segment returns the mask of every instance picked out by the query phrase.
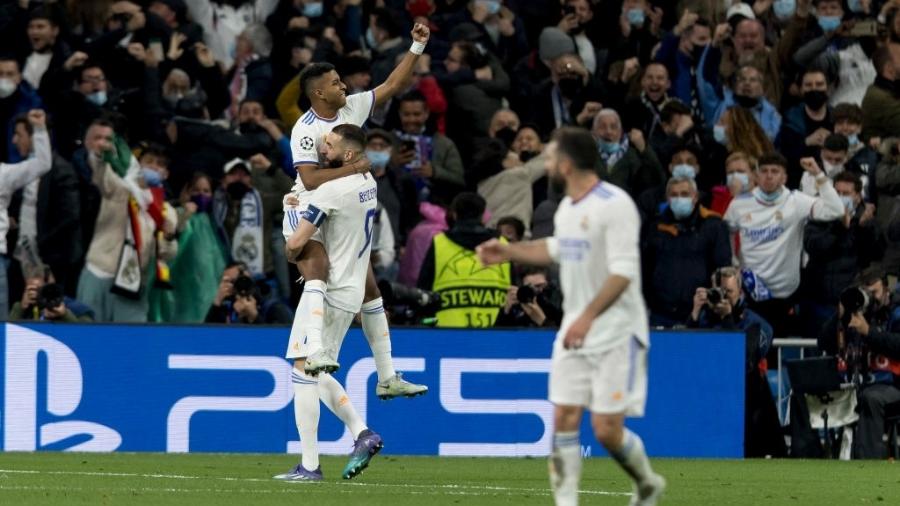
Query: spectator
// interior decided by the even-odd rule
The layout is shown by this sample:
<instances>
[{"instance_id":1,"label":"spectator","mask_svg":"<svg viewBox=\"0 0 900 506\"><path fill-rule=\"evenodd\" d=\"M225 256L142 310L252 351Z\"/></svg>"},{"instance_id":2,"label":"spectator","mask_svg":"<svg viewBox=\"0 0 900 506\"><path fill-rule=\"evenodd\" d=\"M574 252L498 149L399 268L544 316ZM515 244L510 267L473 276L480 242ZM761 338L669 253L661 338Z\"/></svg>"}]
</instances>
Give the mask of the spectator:
<instances>
[{"instance_id":1,"label":"spectator","mask_svg":"<svg viewBox=\"0 0 900 506\"><path fill-rule=\"evenodd\" d=\"M495 327L556 327L561 321L562 312L560 295L554 284L550 283L547 270L539 267L530 267L525 270L520 286L510 286L507 292L506 302L499 314Z\"/></svg>"},{"instance_id":2,"label":"spectator","mask_svg":"<svg viewBox=\"0 0 900 506\"><path fill-rule=\"evenodd\" d=\"M656 218L665 210L668 199L667 186L667 181L655 186L644 190L638 197L636 202L644 220ZM673 154L668 169L669 177L697 180L700 169L697 155L692 148L682 147ZM702 203L708 197L698 192L698 198Z\"/></svg>"},{"instance_id":3,"label":"spectator","mask_svg":"<svg viewBox=\"0 0 900 506\"><path fill-rule=\"evenodd\" d=\"M92 145L97 150L88 152L88 164L92 171L92 182L98 189L102 200L78 286L77 298L95 310L97 322L146 322L148 318L150 288L157 272L157 261L165 261L175 257L178 244L171 240L177 225L177 214L165 200L160 187L163 175L148 166L140 170L141 178L137 184L129 177L130 167L138 163L129 152L125 151L130 160L124 163L120 160L111 127L96 124L95 129L103 133L99 141Z\"/></svg>"},{"instance_id":4,"label":"spectator","mask_svg":"<svg viewBox=\"0 0 900 506\"><path fill-rule=\"evenodd\" d=\"M748 109L739 106L735 106L723 112L718 123L714 126L713 130L716 141L726 147L729 152L742 151L753 157L759 157L774 150L774 147L770 139L754 118Z\"/></svg>"},{"instance_id":5,"label":"spectator","mask_svg":"<svg viewBox=\"0 0 900 506\"><path fill-rule=\"evenodd\" d=\"M478 182L478 194L485 199L491 218L486 225L491 228L497 226L499 218L507 216L515 217L524 223L530 223L534 207L532 189L536 181L546 176L546 168L541 153L543 146L533 126L524 126L515 134L515 140L508 146L504 145L505 156L502 162L502 171Z\"/></svg>"},{"instance_id":6,"label":"spectator","mask_svg":"<svg viewBox=\"0 0 900 506\"><path fill-rule=\"evenodd\" d=\"M49 99L52 113L54 114L59 150L63 156L71 156L78 146L78 142L83 138L88 127L94 120L113 116L121 107L125 98L123 93L111 87L103 69L97 61L88 61L82 67L72 70L77 79L73 89L64 91Z\"/></svg>"},{"instance_id":7,"label":"spectator","mask_svg":"<svg viewBox=\"0 0 900 506\"><path fill-rule=\"evenodd\" d=\"M591 75L596 75L602 63L599 60L600 53L592 41L598 41L600 37L599 26L595 21L594 4L587 0L565 0L562 7L562 18L556 27L571 36L576 46L578 56L584 63L585 67Z\"/></svg>"},{"instance_id":8,"label":"spectator","mask_svg":"<svg viewBox=\"0 0 900 506\"><path fill-rule=\"evenodd\" d=\"M23 320L38 320L73 323L78 322L93 322L94 312L87 306L65 295L63 287L55 282L52 271L47 265L30 265L23 274L25 278L25 288L21 299L14 304L10 310L9 317L10 321Z\"/></svg>"},{"instance_id":9,"label":"spectator","mask_svg":"<svg viewBox=\"0 0 900 506\"><path fill-rule=\"evenodd\" d=\"M693 305L688 322L690 328L738 330L755 335L754 341L757 345L753 348L754 356L759 360L766 356L773 340L773 328L761 315L752 310L746 298L742 283L741 272L736 268L728 266L716 270L711 277L713 289L718 289L718 297L710 297L711 290L703 287L697 287L693 300Z\"/></svg>"},{"instance_id":10,"label":"spectator","mask_svg":"<svg viewBox=\"0 0 900 506\"><path fill-rule=\"evenodd\" d=\"M212 50L216 60L222 63L224 68L231 68L235 62L235 56L237 52L237 41L239 36L250 23L264 23L266 19L276 8L278 2L261 0L246 1L210 0L184 0L187 6L190 17L202 27L206 45Z\"/></svg>"},{"instance_id":11,"label":"spectator","mask_svg":"<svg viewBox=\"0 0 900 506\"><path fill-rule=\"evenodd\" d=\"M900 194L900 142L896 138L882 142L881 150L884 155L878 166L876 176L876 183L878 199L876 203L876 217L877 223L881 230L888 230L897 218L897 214L899 210L896 197ZM900 273L900 245L897 238L892 237L888 234L889 241L881 264L888 273L895 275Z\"/></svg>"},{"instance_id":12,"label":"spectator","mask_svg":"<svg viewBox=\"0 0 900 506\"><path fill-rule=\"evenodd\" d=\"M686 321L691 309L692 298L696 287L706 281L716 269L730 265L732 257L728 231L720 216L699 205L696 181L686 177L673 177L666 184L667 206L658 219L645 224L642 236L642 251L644 295L649 307L651 326L670 327L681 324Z\"/></svg>"},{"instance_id":13,"label":"spectator","mask_svg":"<svg viewBox=\"0 0 900 506\"><path fill-rule=\"evenodd\" d=\"M874 82L867 90L862 102L863 122L862 134L863 139L884 138L895 136L900 132L900 83L900 57L888 47L883 47L876 51L873 58L875 67L878 74Z\"/></svg>"},{"instance_id":14,"label":"spectator","mask_svg":"<svg viewBox=\"0 0 900 506\"><path fill-rule=\"evenodd\" d=\"M249 324L289 324L293 318L289 309L282 303L264 296L258 284L254 282L240 263L228 265L223 273L218 291L205 319L206 323Z\"/></svg>"},{"instance_id":15,"label":"spectator","mask_svg":"<svg viewBox=\"0 0 900 506\"><path fill-rule=\"evenodd\" d=\"M408 232L419 219L416 203L417 199L414 184L409 178L401 178L397 175L402 171L393 169L391 162L397 149L397 142L393 134L381 129L369 129L366 152L366 158L370 161L372 173L378 185L378 200L385 210L397 243L401 245L405 243Z\"/></svg>"},{"instance_id":16,"label":"spectator","mask_svg":"<svg viewBox=\"0 0 900 506\"><path fill-rule=\"evenodd\" d=\"M532 115L531 119L541 130L541 136L546 137L556 128L567 125L589 126L594 114L599 110L605 97L605 91L601 82L590 74L578 56L573 54L562 54L550 62L551 76L537 89L531 109Z\"/></svg>"},{"instance_id":17,"label":"spectator","mask_svg":"<svg viewBox=\"0 0 900 506\"><path fill-rule=\"evenodd\" d=\"M703 118L703 111L698 90L697 74L702 71L701 60L712 40L712 34L709 21L686 9L683 15L671 33L662 40L661 46L656 55L656 59L667 67L673 86L673 95L684 103L689 105L692 117Z\"/></svg>"},{"instance_id":18,"label":"spectator","mask_svg":"<svg viewBox=\"0 0 900 506\"><path fill-rule=\"evenodd\" d=\"M420 201L427 201L434 192L444 196L451 195L464 185L463 165L458 149L454 142L447 137L434 131L428 124L429 112L425 97L415 90L400 99L399 111L401 124L401 131L395 133L402 147L396 159L405 173L400 177L411 177L416 187Z\"/></svg>"},{"instance_id":19,"label":"spectator","mask_svg":"<svg viewBox=\"0 0 900 506\"><path fill-rule=\"evenodd\" d=\"M64 287L66 295L75 295L79 270L79 260L85 252L82 241L81 206L78 179L71 164L54 151L50 171L39 179L29 183L24 187L16 215L18 223L18 239L16 247L37 253L42 261L55 273L59 273L55 280ZM18 116L15 121L14 144L20 158L27 159L35 150L35 129L26 116Z\"/></svg>"},{"instance_id":20,"label":"spectator","mask_svg":"<svg viewBox=\"0 0 900 506\"><path fill-rule=\"evenodd\" d=\"M863 120L862 110L859 105L843 103L835 106L833 113L835 124L834 130L836 134L844 136L848 142L850 159L846 164L847 170L860 174L863 184L863 197L868 202L877 203L876 178L876 170L879 159L879 154L860 139Z\"/></svg>"},{"instance_id":21,"label":"spectator","mask_svg":"<svg viewBox=\"0 0 900 506\"><path fill-rule=\"evenodd\" d=\"M224 168L224 177L219 188L215 192L213 198L213 218L221 236L226 239L226 247L232 259L244 263L251 276L255 278L265 277L272 272L273 266L271 256L271 249L266 247L267 243L266 238L271 237L272 223L264 209L262 196L253 186L252 173L249 162L236 158L227 163Z\"/></svg>"},{"instance_id":22,"label":"spectator","mask_svg":"<svg viewBox=\"0 0 900 506\"><path fill-rule=\"evenodd\" d=\"M786 190L787 162L783 156L776 153L761 157L757 170L757 187L751 192L732 201L724 217L731 229L740 239L739 259L741 268L750 272L750 278L754 280L754 286L745 286L755 299L754 309L774 326L776 336L789 335L792 323L790 315L793 311L795 292L799 286L803 235L804 227L809 220L828 222L844 217L845 208L830 181L812 158L805 158L802 162L804 169L815 176L819 191L819 197L814 198L799 192Z\"/></svg>"},{"instance_id":23,"label":"spectator","mask_svg":"<svg viewBox=\"0 0 900 506\"><path fill-rule=\"evenodd\" d=\"M243 100L247 99L263 103L266 108L274 112L274 103L269 99L272 77L272 67L269 59L272 49L272 37L264 25L260 23L251 23L246 26L237 39L234 65L228 73L228 85L231 97L232 109L229 114L233 117L237 115L237 107Z\"/></svg>"},{"instance_id":24,"label":"spectator","mask_svg":"<svg viewBox=\"0 0 900 506\"><path fill-rule=\"evenodd\" d=\"M732 76L733 81L731 86L717 91L701 77L701 88L708 125L720 124L724 115L729 111L738 108L745 110L762 130L770 142L774 141L781 127L782 119L775 107L764 94L763 83L764 76L756 67L749 65L743 65Z\"/></svg>"},{"instance_id":25,"label":"spectator","mask_svg":"<svg viewBox=\"0 0 900 506\"><path fill-rule=\"evenodd\" d=\"M655 135L649 142L661 161L671 160L677 152L686 148L694 152L697 160L700 178L696 181L701 192L707 192L714 184L720 184L723 178L721 171L724 160L727 156L727 149L716 141L713 129L707 128L703 122L697 121L691 114L690 108L679 100L673 98L663 106L660 115L660 126Z\"/></svg>"},{"instance_id":26,"label":"spectator","mask_svg":"<svg viewBox=\"0 0 900 506\"><path fill-rule=\"evenodd\" d=\"M419 204L418 209L423 219L410 231L400 261L398 281L403 284L411 287L416 285L423 267L426 257L430 250L434 237L448 229L447 210L440 206L424 202Z\"/></svg>"},{"instance_id":27,"label":"spectator","mask_svg":"<svg viewBox=\"0 0 900 506\"><path fill-rule=\"evenodd\" d=\"M400 24L392 12L384 8L374 9L370 16L370 20L365 36L367 45L371 49L373 54L371 66L371 80L373 85L378 86L386 80L394 67L397 55L407 52L410 43L403 38L403 31Z\"/></svg>"},{"instance_id":28,"label":"spectator","mask_svg":"<svg viewBox=\"0 0 900 506\"><path fill-rule=\"evenodd\" d=\"M600 165L599 172L601 178L627 191L633 198L662 183L664 179L662 168L653 150L647 143L640 130L632 129L626 137L623 131L621 120L618 113L611 109L604 109L597 114L593 122L592 134L597 141L600 154Z\"/></svg>"},{"instance_id":29,"label":"spectator","mask_svg":"<svg viewBox=\"0 0 900 506\"><path fill-rule=\"evenodd\" d=\"M819 154L819 159L826 175L832 179L837 175L843 172L849 157L849 144L844 136L836 134L830 134L825 140ZM816 196L818 190L814 177L805 172L801 178L801 190L805 193L812 196Z\"/></svg>"},{"instance_id":30,"label":"spectator","mask_svg":"<svg viewBox=\"0 0 900 506\"><path fill-rule=\"evenodd\" d=\"M511 283L510 266L508 262L489 268L481 267L473 249L481 243L496 236L496 232L483 226L482 221L486 202L478 195L464 192L456 196L451 205L450 219L454 222L450 230L434 237L432 244L425 257L418 280L418 288L436 292L441 296L442 305L436 315L438 327L453 327L476 328L492 327L496 321L500 310L505 303L507 291Z\"/></svg>"},{"instance_id":31,"label":"spectator","mask_svg":"<svg viewBox=\"0 0 900 506\"><path fill-rule=\"evenodd\" d=\"M183 44L187 47L192 47L198 43L202 43L203 39L203 30L198 24L188 21L187 16L187 6L184 0L155 0L149 3L148 16L157 16L172 32L172 41L177 41L179 45Z\"/></svg>"},{"instance_id":32,"label":"spectator","mask_svg":"<svg viewBox=\"0 0 900 506\"><path fill-rule=\"evenodd\" d=\"M887 447L884 443L885 423L885 406L891 403L900 402L900 389L896 388L898 377L895 371L900 370L900 334L898 334L894 317L896 307L891 302L886 273L876 268L870 268L859 275L854 286L866 291L870 299L869 309L850 315L848 328L844 328L840 320L844 315L842 306L824 325L818 339L819 348L830 355L838 355L847 367L848 380L853 380L852 373L862 370L869 372L857 379L863 383L857 396L859 419L854 436L851 454L854 459L885 459ZM852 335L853 330L857 333L862 346Z\"/></svg>"},{"instance_id":33,"label":"spectator","mask_svg":"<svg viewBox=\"0 0 900 506\"><path fill-rule=\"evenodd\" d=\"M804 335L811 337L817 336L821 323L834 315L842 292L846 287L851 285L858 274L881 257L883 246L880 233L875 223L875 206L864 202L862 196L862 183L858 175L844 171L832 177L834 187L844 204L845 214L843 218L829 223L808 223L804 232L804 249L810 258L802 274L802 298L807 307L801 306L801 316L809 324Z\"/></svg>"},{"instance_id":34,"label":"spectator","mask_svg":"<svg viewBox=\"0 0 900 506\"><path fill-rule=\"evenodd\" d=\"M728 18L728 22L736 18L740 18L734 25L729 44L714 45L707 57L710 61L715 61L718 55L721 59L718 75L725 82L735 81L736 85L747 84L753 85L754 93L737 93L741 96L752 97L776 110L781 101L783 81L778 57L779 48L767 47L764 26L758 19L732 15ZM757 69L759 82L742 82L738 75L745 68ZM777 127L769 138L773 139L777 133ZM761 91L758 95L754 91L757 85ZM790 40L782 37L779 42Z\"/></svg>"},{"instance_id":35,"label":"spectator","mask_svg":"<svg viewBox=\"0 0 900 506\"><path fill-rule=\"evenodd\" d=\"M815 156L834 126L828 99L830 88L824 72L817 69L809 69L802 74L800 84L803 103L795 106L786 112L776 144L789 162L788 184L789 188L797 188L803 170L797 170L800 158Z\"/></svg>"},{"instance_id":36,"label":"spectator","mask_svg":"<svg viewBox=\"0 0 900 506\"><path fill-rule=\"evenodd\" d=\"M27 31L30 53L20 55L23 78L34 90L38 90L40 96L46 97L52 94L54 88L62 78L61 73L72 69L76 65L84 62L88 56L82 52L72 53L71 49L60 34L59 21L49 7L41 7L30 11Z\"/></svg>"},{"instance_id":37,"label":"spectator","mask_svg":"<svg viewBox=\"0 0 900 506\"><path fill-rule=\"evenodd\" d=\"M42 110L34 109L27 113L27 119L34 131L33 140L33 150L34 156L17 163L0 163L0 321L7 319L9 307L8 277L9 255L7 240L7 233L9 229L9 219L7 211L12 194L32 182L38 179L49 171L52 165L52 154L49 136L46 127L46 115Z\"/></svg>"},{"instance_id":38,"label":"spectator","mask_svg":"<svg viewBox=\"0 0 900 506\"><path fill-rule=\"evenodd\" d=\"M41 99L28 82L23 80L18 63L14 58L6 57L0 57L0 125L6 129L6 133L0 136L0 161L19 162L21 159L12 142L15 118L31 110L44 108Z\"/></svg>"},{"instance_id":39,"label":"spectator","mask_svg":"<svg viewBox=\"0 0 900 506\"><path fill-rule=\"evenodd\" d=\"M609 62L611 67L621 61L624 67L630 59L634 66L646 65L650 62L653 49L658 44L663 11L660 7L652 6L648 0L622 0L620 10L616 11L617 6L612 2L608 2L604 41L609 49Z\"/></svg>"},{"instance_id":40,"label":"spectator","mask_svg":"<svg viewBox=\"0 0 900 506\"><path fill-rule=\"evenodd\" d=\"M741 151L736 151L727 158L725 163L726 181L725 186L717 186L713 188L713 196L710 208L714 212L724 216L727 209L733 199L750 192L755 188L756 184L755 168L757 164L756 158L752 157Z\"/></svg>"},{"instance_id":41,"label":"spectator","mask_svg":"<svg viewBox=\"0 0 900 506\"><path fill-rule=\"evenodd\" d=\"M622 111L625 123L622 127L627 130L636 129L640 130L646 139L652 139L660 125L660 112L663 106L669 99L668 92L671 86L667 68L662 64L655 61L646 66L640 79L641 89L639 96L630 98L625 101Z\"/></svg>"},{"instance_id":42,"label":"spectator","mask_svg":"<svg viewBox=\"0 0 900 506\"><path fill-rule=\"evenodd\" d=\"M497 222L496 228L500 236L504 238L511 243L519 242L525 239L526 227L524 223L516 217L508 216L499 219Z\"/></svg>"}]
</instances>

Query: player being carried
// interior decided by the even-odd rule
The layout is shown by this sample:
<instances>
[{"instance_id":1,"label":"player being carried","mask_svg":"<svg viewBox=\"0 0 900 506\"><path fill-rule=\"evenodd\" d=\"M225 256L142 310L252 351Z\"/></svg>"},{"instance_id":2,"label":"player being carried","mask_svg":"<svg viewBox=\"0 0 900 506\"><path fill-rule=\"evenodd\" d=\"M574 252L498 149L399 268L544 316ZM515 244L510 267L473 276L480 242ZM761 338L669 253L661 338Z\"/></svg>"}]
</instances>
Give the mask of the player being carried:
<instances>
[{"instance_id":1,"label":"player being carried","mask_svg":"<svg viewBox=\"0 0 900 506\"><path fill-rule=\"evenodd\" d=\"M428 27L417 23L411 31L413 42L407 54L383 84L370 91L346 96L346 88L332 65L327 63L313 63L304 68L300 75L301 92L310 99L311 107L296 123L291 134L292 160L299 176L288 200L296 200L296 205L286 205L283 231L287 239L299 224L314 191L323 183L358 173L367 173L371 164L364 158L340 167L324 170L320 160L321 142L334 126L345 123L360 126L364 124L374 109L409 87L417 58L422 54L429 37ZM306 372L314 375L321 371L334 372L339 368L336 356L329 356L320 344L325 300L329 298L326 281L329 270L329 258L322 245L321 234L315 234L297 258L297 266L307 282L295 318L295 330L299 325L304 328L310 354L305 365ZM361 320L364 333L372 350L378 377L375 394L382 399L426 394L428 387L407 382L393 369L390 335L381 297L371 266L367 274ZM370 237L372 223L368 223Z\"/></svg>"},{"instance_id":2,"label":"player being carried","mask_svg":"<svg viewBox=\"0 0 900 506\"><path fill-rule=\"evenodd\" d=\"M555 428L549 474L557 506L576 505L582 465L579 432L583 410L589 409L595 437L633 480L632 505L655 505L665 487L665 480L652 470L641 438L624 427L625 416L642 417L646 398L647 380L646 361L649 339L647 315L641 293L639 242L640 219L635 205L623 190L599 180L594 170L597 156L596 143L588 131L566 127L556 130L547 151L547 166L551 184L565 196L554 217L555 235L548 239L509 244L491 240L479 246L477 252L482 262L487 265L509 261L537 265L560 264L560 281L564 297L563 320L553 346L548 395L555 408Z\"/></svg>"},{"instance_id":3,"label":"player being carried","mask_svg":"<svg viewBox=\"0 0 900 506\"><path fill-rule=\"evenodd\" d=\"M372 175L356 174L322 184L307 200L306 209L286 245L288 258L294 260L317 233L325 238L324 251L331 260L328 269L328 296L324 313L321 346L332 356L338 356L342 341L353 319L363 304L367 273L370 269L371 227L377 204L377 187ZM347 480L359 474L382 447L381 437L367 427L354 408L340 384L328 373L308 374L304 367L310 354L310 342L305 333L292 331L286 357L294 360L293 380L295 416L300 434L302 451L301 462L290 471L274 478L289 481L321 481L323 477L319 464L317 434L320 412L319 395L347 426L356 439L350 460L342 476ZM366 145L366 135L360 127L342 123L328 133L325 142L325 156L330 165L336 168L360 160Z\"/></svg>"}]
</instances>

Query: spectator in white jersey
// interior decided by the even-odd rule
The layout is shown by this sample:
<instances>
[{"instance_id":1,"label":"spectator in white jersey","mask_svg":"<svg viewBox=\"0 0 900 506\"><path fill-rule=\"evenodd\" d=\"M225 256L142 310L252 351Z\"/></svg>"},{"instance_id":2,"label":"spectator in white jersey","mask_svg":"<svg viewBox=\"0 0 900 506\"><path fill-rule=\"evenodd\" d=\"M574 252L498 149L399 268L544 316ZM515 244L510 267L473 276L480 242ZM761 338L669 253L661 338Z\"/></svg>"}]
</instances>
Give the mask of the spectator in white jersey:
<instances>
[{"instance_id":1,"label":"spectator in white jersey","mask_svg":"<svg viewBox=\"0 0 900 506\"><path fill-rule=\"evenodd\" d=\"M812 197L801 192L788 190L785 186L787 179L787 160L777 152L760 157L757 170L757 186L752 192L738 196L729 205L724 218L733 232L739 234L740 246L738 256L742 268L753 273L754 286L744 285L756 301L751 306L773 326L776 336L783 336L794 330L791 326L795 292L799 286L803 236L804 227L809 220L832 221L844 216L845 208L829 179L812 159L804 158L801 162L805 171L814 176L819 196Z\"/></svg>"},{"instance_id":2,"label":"spectator in white jersey","mask_svg":"<svg viewBox=\"0 0 900 506\"><path fill-rule=\"evenodd\" d=\"M563 321L553 346L549 392L555 411L553 446L549 468L554 498L557 505L577 505L581 469L581 451L579 430L584 409L590 410L594 435L633 481L634 492L632 504L655 505L665 487L665 480L651 469L641 438L623 426L626 416L639 417L643 415L646 395L646 352L650 344L646 310L640 290L639 215L633 202L622 189L600 180L595 171L598 155L594 139L584 129L562 128L556 131L546 153L551 185L566 194L556 213L554 238L509 244L494 239L479 246L476 251L484 264L491 265L509 261L544 266L558 261L563 295Z\"/></svg>"}]
</instances>

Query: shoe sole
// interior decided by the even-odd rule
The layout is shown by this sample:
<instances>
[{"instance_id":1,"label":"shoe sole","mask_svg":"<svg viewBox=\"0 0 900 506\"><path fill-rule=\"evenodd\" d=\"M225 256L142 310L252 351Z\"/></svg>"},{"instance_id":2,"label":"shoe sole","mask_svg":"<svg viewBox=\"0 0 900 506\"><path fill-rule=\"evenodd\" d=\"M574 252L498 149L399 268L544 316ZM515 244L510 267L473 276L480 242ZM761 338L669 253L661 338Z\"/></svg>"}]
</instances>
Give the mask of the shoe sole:
<instances>
[{"instance_id":1,"label":"shoe sole","mask_svg":"<svg viewBox=\"0 0 900 506\"><path fill-rule=\"evenodd\" d=\"M384 445L383 442L379 442L376 446L369 450L369 458L356 467L351 469L347 471L343 474L343 479L348 480L352 479L357 476L361 474L368 466L372 459L380 452Z\"/></svg>"},{"instance_id":2,"label":"shoe sole","mask_svg":"<svg viewBox=\"0 0 900 506\"><path fill-rule=\"evenodd\" d=\"M391 395L377 395L378 398L385 401L400 397L412 398L420 396L423 396L428 393L427 389L421 392L401 394Z\"/></svg>"}]
</instances>

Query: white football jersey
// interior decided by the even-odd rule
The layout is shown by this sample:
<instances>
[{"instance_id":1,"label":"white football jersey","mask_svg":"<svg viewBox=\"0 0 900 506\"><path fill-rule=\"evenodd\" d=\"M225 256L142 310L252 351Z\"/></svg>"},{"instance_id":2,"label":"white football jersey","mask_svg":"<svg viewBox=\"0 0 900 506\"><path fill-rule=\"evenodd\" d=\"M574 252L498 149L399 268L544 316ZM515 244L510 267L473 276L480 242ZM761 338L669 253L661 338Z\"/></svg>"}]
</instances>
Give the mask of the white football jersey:
<instances>
[{"instance_id":1,"label":"white football jersey","mask_svg":"<svg viewBox=\"0 0 900 506\"><path fill-rule=\"evenodd\" d=\"M630 280L628 287L606 311L595 319L586 337L583 350L587 352L603 351L619 344L633 336L646 346L649 346L648 316L641 292L641 267L639 245L640 219L636 206L626 192L611 184L600 182L588 194L576 201L569 197L563 199L554 217L555 235L547 240L549 254L560 266L560 280L563 293L563 320L557 335L558 341L563 339L569 326L578 318L597 295L610 275L620 275Z\"/></svg>"},{"instance_id":2,"label":"white football jersey","mask_svg":"<svg viewBox=\"0 0 900 506\"><path fill-rule=\"evenodd\" d=\"M352 313L358 312L362 305L373 237L377 203L377 186L373 176L356 174L325 183L312 192L303 218L318 227L323 237L323 243L330 263L326 299L331 306Z\"/></svg>"},{"instance_id":3,"label":"white football jersey","mask_svg":"<svg viewBox=\"0 0 900 506\"><path fill-rule=\"evenodd\" d=\"M354 94L347 97L345 106L338 110L336 117L329 119L319 117L311 107L295 124L292 130L290 143L294 168L302 164L319 164L321 148L325 137L337 125L348 123L361 127L369 117L374 106L374 90ZM298 172L292 192L299 194L306 191Z\"/></svg>"}]
</instances>

